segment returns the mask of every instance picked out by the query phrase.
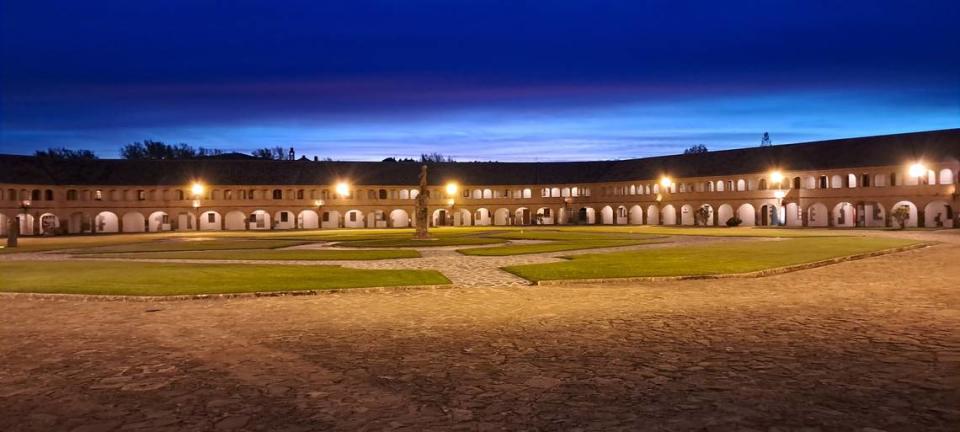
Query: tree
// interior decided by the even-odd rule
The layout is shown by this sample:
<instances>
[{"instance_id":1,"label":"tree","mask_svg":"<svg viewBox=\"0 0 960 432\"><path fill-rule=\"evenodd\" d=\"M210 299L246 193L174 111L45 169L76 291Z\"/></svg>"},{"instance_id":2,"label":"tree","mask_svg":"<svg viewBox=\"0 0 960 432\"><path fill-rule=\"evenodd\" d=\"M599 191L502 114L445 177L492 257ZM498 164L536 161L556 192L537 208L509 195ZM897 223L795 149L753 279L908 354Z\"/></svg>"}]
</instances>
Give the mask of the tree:
<instances>
[{"instance_id":1,"label":"tree","mask_svg":"<svg viewBox=\"0 0 960 432\"><path fill-rule=\"evenodd\" d=\"M159 141L145 140L142 142L136 142L126 145L121 148L121 155L124 159L137 160L173 160L192 159L223 154L224 152L218 149L201 148L197 149L187 144L183 143L175 145L169 145Z\"/></svg>"},{"instance_id":2,"label":"tree","mask_svg":"<svg viewBox=\"0 0 960 432\"><path fill-rule=\"evenodd\" d=\"M420 163L434 163L451 162L455 162L454 158L447 156L437 152L435 152L428 154L421 154Z\"/></svg>"},{"instance_id":3,"label":"tree","mask_svg":"<svg viewBox=\"0 0 960 432\"><path fill-rule=\"evenodd\" d=\"M684 149L684 154L696 154L709 152L706 146L702 144L698 144L690 147L685 150Z\"/></svg>"},{"instance_id":4,"label":"tree","mask_svg":"<svg viewBox=\"0 0 960 432\"><path fill-rule=\"evenodd\" d=\"M706 206L702 206L695 211L695 218L698 224L702 226L706 226L711 214L710 208Z\"/></svg>"},{"instance_id":5,"label":"tree","mask_svg":"<svg viewBox=\"0 0 960 432\"><path fill-rule=\"evenodd\" d=\"M279 146L273 147L268 147L256 149L252 153L253 156L261 159L274 160L283 160L287 159L286 152L283 147Z\"/></svg>"},{"instance_id":6,"label":"tree","mask_svg":"<svg viewBox=\"0 0 960 432\"><path fill-rule=\"evenodd\" d=\"M39 158L54 160L91 160L98 159L95 153L89 150L73 150L62 147L57 148L49 148L46 150L39 150L35 152L35 156Z\"/></svg>"},{"instance_id":7,"label":"tree","mask_svg":"<svg viewBox=\"0 0 960 432\"><path fill-rule=\"evenodd\" d=\"M910 208L905 205L901 205L892 211L891 216L897 223L900 229L905 229L906 222L910 217Z\"/></svg>"}]
</instances>

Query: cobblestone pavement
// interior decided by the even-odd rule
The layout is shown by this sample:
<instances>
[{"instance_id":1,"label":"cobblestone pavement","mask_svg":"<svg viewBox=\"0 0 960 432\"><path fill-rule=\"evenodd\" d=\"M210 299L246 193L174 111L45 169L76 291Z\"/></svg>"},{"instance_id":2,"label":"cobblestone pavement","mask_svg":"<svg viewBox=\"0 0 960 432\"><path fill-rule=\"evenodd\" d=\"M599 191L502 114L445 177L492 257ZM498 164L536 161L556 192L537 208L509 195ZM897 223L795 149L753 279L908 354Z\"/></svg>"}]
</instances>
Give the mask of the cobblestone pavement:
<instances>
[{"instance_id":1,"label":"cobblestone pavement","mask_svg":"<svg viewBox=\"0 0 960 432\"><path fill-rule=\"evenodd\" d=\"M376 293L344 293L302 297L163 302L86 302L0 297L0 431L268 430L273 431L344 430L762 430L957 431L960 424L960 243L944 245L764 278L636 283L606 286L482 288Z\"/></svg>"}]
</instances>

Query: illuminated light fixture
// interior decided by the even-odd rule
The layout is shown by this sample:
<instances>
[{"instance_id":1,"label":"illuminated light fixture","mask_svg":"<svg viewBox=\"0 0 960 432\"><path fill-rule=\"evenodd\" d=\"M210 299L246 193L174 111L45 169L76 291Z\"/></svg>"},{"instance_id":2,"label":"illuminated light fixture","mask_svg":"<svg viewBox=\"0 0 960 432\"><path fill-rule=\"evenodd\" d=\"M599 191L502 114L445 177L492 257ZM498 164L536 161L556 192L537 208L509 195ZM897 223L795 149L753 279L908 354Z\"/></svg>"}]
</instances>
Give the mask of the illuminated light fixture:
<instances>
[{"instance_id":1,"label":"illuminated light fixture","mask_svg":"<svg viewBox=\"0 0 960 432\"><path fill-rule=\"evenodd\" d=\"M199 196L203 194L205 190L205 188L203 184L196 182L194 182L191 186L191 191L194 196Z\"/></svg>"},{"instance_id":2,"label":"illuminated light fixture","mask_svg":"<svg viewBox=\"0 0 960 432\"><path fill-rule=\"evenodd\" d=\"M336 186L335 188L336 192L339 196L344 197L348 196L350 191L349 186L347 183L343 182L339 182Z\"/></svg>"},{"instance_id":3,"label":"illuminated light fixture","mask_svg":"<svg viewBox=\"0 0 960 432\"><path fill-rule=\"evenodd\" d=\"M663 176L660 180L660 185L665 188L670 188L673 183L671 179L667 176Z\"/></svg>"},{"instance_id":4,"label":"illuminated light fixture","mask_svg":"<svg viewBox=\"0 0 960 432\"><path fill-rule=\"evenodd\" d=\"M197 209L198 208L201 206L200 200L193 200L192 204L193 208Z\"/></svg>"},{"instance_id":5,"label":"illuminated light fixture","mask_svg":"<svg viewBox=\"0 0 960 432\"><path fill-rule=\"evenodd\" d=\"M451 207L454 206L455 202L453 198L451 198L447 200L448 207L449 206Z\"/></svg>"},{"instance_id":6,"label":"illuminated light fixture","mask_svg":"<svg viewBox=\"0 0 960 432\"><path fill-rule=\"evenodd\" d=\"M325 204L324 200L320 199L318 199L314 201L314 205L317 207L321 207Z\"/></svg>"},{"instance_id":7,"label":"illuminated light fixture","mask_svg":"<svg viewBox=\"0 0 960 432\"><path fill-rule=\"evenodd\" d=\"M775 198L779 199L783 199L785 196L785 192L781 190L777 190L774 194Z\"/></svg>"},{"instance_id":8,"label":"illuminated light fixture","mask_svg":"<svg viewBox=\"0 0 960 432\"><path fill-rule=\"evenodd\" d=\"M448 182L446 185L446 193L451 196L453 196L457 194L459 187L457 183L455 182Z\"/></svg>"},{"instance_id":9,"label":"illuminated light fixture","mask_svg":"<svg viewBox=\"0 0 960 432\"><path fill-rule=\"evenodd\" d=\"M927 169L922 163L918 162L913 164L909 167L909 173L911 177L921 177L927 174Z\"/></svg>"},{"instance_id":10,"label":"illuminated light fixture","mask_svg":"<svg viewBox=\"0 0 960 432\"><path fill-rule=\"evenodd\" d=\"M771 173L770 177L772 182L777 184L781 183L784 179L784 175L779 171L775 171Z\"/></svg>"}]
</instances>

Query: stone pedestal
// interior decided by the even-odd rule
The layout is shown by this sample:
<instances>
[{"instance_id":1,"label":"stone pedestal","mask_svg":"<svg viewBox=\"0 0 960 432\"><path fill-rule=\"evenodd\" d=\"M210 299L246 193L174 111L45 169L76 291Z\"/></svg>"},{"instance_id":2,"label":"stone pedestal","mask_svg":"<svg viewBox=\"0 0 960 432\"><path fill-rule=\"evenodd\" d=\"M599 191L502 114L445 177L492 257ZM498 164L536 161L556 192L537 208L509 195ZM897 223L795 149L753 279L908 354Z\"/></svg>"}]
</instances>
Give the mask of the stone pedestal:
<instances>
[{"instance_id":1,"label":"stone pedestal","mask_svg":"<svg viewBox=\"0 0 960 432\"><path fill-rule=\"evenodd\" d=\"M12 248L18 246L18 239L20 228L20 222L19 217L14 217L9 220L8 224L8 228L7 247Z\"/></svg>"}]
</instances>

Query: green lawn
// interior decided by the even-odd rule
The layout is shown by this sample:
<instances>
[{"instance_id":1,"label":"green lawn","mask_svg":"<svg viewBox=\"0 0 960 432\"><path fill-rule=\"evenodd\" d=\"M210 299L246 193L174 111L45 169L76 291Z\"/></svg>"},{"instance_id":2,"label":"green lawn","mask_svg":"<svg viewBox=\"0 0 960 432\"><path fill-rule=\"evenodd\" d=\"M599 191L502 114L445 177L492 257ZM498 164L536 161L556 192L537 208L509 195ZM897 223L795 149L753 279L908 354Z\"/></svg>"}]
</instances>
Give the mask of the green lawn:
<instances>
[{"instance_id":1,"label":"green lawn","mask_svg":"<svg viewBox=\"0 0 960 432\"><path fill-rule=\"evenodd\" d=\"M591 225L587 226L571 226L557 228L563 231L574 232L599 233L623 233L657 235L680 235L726 237L783 237L787 238L806 237L842 236L852 235L850 231L832 230L810 228L798 229L758 227L705 227L683 226L636 226L624 225L620 226L606 225Z\"/></svg>"},{"instance_id":2,"label":"green lawn","mask_svg":"<svg viewBox=\"0 0 960 432\"><path fill-rule=\"evenodd\" d=\"M95 247L89 247L68 251L75 254L131 253L171 251L236 250L247 249L269 249L287 247L300 245L306 243L302 241L271 239L227 239L208 237L199 237L195 238L184 238L157 240L157 241Z\"/></svg>"},{"instance_id":3,"label":"green lawn","mask_svg":"<svg viewBox=\"0 0 960 432\"><path fill-rule=\"evenodd\" d=\"M602 254L589 254L570 257L568 261L556 263L511 266L503 269L531 281L574 279L707 275L743 273L805 263L910 245L915 241L887 238L843 237L821 237L778 240L733 242L722 244L673 247Z\"/></svg>"},{"instance_id":4,"label":"green lawn","mask_svg":"<svg viewBox=\"0 0 960 432\"><path fill-rule=\"evenodd\" d=\"M503 243L507 240L488 237L462 236L460 237L435 237L429 240L415 240L411 238L390 238L371 240L363 240L338 243L338 246L364 248L383 248L406 247L431 247L454 246L480 245Z\"/></svg>"},{"instance_id":5,"label":"green lawn","mask_svg":"<svg viewBox=\"0 0 960 432\"><path fill-rule=\"evenodd\" d=\"M501 246L464 249L458 250L459 253L472 256L502 256L543 253L563 251L617 247L651 243L655 243L655 241L649 240L582 240L578 241L556 241L544 243L530 244L513 244Z\"/></svg>"},{"instance_id":6,"label":"green lawn","mask_svg":"<svg viewBox=\"0 0 960 432\"><path fill-rule=\"evenodd\" d=\"M175 295L310 290L388 286L431 285L450 284L449 280L436 270L378 270L352 269L335 266L306 266L203 264L50 261L34 262L0 262L0 291L15 292L160 296Z\"/></svg>"},{"instance_id":7,"label":"green lawn","mask_svg":"<svg viewBox=\"0 0 960 432\"><path fill-rule=\"evenodd\" d=\"M315 250L303 249L286 249L282 250L270 249L247 249L245 250L211 250L189 251L172 251L125 253L85 254L81 257L104 258L157 259L193 259L216 260L372 260L408 258L417 258L421 256L415 249L372 249L366 250L320 249Z\"/></svg>"}]
</instances>

